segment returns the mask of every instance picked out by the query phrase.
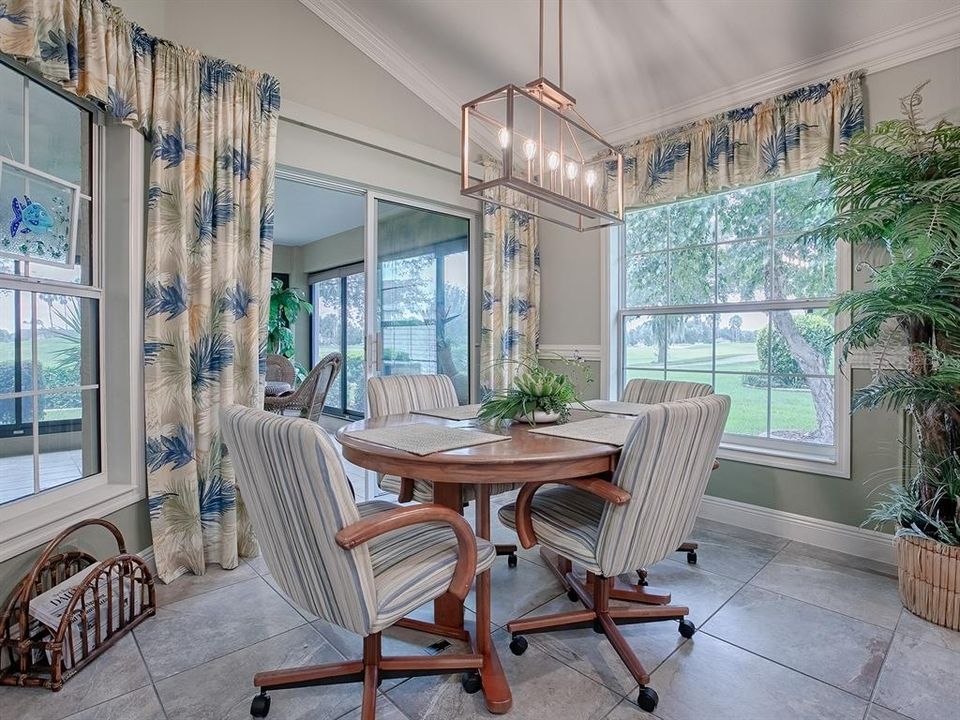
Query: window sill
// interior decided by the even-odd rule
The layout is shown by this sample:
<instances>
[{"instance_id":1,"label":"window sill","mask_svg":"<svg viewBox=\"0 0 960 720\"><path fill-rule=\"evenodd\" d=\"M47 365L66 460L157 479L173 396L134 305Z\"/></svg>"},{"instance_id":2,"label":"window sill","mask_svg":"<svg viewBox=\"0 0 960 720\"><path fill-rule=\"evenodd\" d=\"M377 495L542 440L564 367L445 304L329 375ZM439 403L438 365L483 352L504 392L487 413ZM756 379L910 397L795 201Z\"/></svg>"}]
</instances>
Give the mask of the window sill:
<instances>
[{"instance_id":1,"label":"window sill","mask_svg":"<svg viewBox=\"0 0 960 720\"><path fill-rule=\"evenodd\" d=\"M719 459L746 463L816 475L832 476L846 479L850 478L849 462L844 460L846 454L842 447L837 449L838 457L833 457L811 453L768 448L739 444L725 440L721 442L717 455Z\"/></svg>"},{"instance_id":2,"label":"window sill","mask_svg":"<svg viewBox=\"0 0 960 720\"><path fill-rule=\"evenodd\" d=\"M108 483L104 474L71 483L63 488L0 506L0 562L47 543L60 532L76 522L90 518L101 517L140 501L144 496L143 490L135 486Z\"/></svg>"}]
</instances>

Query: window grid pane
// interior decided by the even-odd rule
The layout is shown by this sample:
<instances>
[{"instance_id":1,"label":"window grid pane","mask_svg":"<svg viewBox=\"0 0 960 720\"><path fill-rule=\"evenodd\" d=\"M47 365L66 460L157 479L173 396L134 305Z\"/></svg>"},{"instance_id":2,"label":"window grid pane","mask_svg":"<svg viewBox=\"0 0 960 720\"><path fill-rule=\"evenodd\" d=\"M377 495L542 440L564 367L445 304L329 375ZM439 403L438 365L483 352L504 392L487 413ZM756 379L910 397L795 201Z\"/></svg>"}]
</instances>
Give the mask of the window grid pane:
<instances>
[{"instance_id":1,"label":"window grid pane","mask_svg":"<svg viewBox=\"0 0 960 720\"><path fill-rule=\"evenodd\" d=\"M809 206L811 200L823 198L825 189L815 185L815 175L809 174L628 214L623 246L622 300L627 311L621 324L623 383L636 376L709 383L734 399L726 433L825 445L834 444L834 358L828 339L833 333L833 321L825 309L836 290L836 252L796 244L798 235L829 218L829 206ZM682 314L670 308L692 308L700 304L705 306L705 314Z\"/></svg>"},{"instance_id":2,"label":"window grid pane","mask_svg":"<svg viewBox=\"0 0 960 720\"><path fill-rule=\"evenodd\" d=\"M99 198L91 197L95 141L94 119L91 113L54 92L0 64L0 84L5 102L0 110L1 134L20 139L7 141L0 153L82 187L74 267L61 267L7 258L0 259L0 505L101 472L100 362L100 290L94 285L96 241L93 218ZM34 277L39 280L34 291L18 289L3 278L2 274ZM20 85L19 103L8 97L7 88ZM43 195L38 188L32 188L32 196ZM72 292L70 285L87 286Z\"/></svg>"}]
</instances>

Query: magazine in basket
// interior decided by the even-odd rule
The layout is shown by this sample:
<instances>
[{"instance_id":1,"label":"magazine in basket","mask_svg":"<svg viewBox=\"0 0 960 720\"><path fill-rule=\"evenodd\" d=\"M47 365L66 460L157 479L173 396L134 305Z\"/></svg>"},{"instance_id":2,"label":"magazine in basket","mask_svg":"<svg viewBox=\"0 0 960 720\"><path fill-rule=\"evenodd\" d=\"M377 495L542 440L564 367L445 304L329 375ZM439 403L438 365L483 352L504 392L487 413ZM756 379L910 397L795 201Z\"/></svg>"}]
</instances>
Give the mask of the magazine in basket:
<instances>
[{"instance_id":1,"label":"magazine in basket","mask_svg":"<svg viewBox=\"0 0 960 720\"><path fill-rule=\"evenodd\" d=\"M142 583L130 576L121 577L111 573L84 590L84 597L75 604L70 620L70 626L64 637L63 668L69 669L100 643L100 639L120 628L121 619L138 615L142 609ZM30 615L49 629L52 634L56 634L66 610L78 587L89 577L102 570L95 565L89 572L81 571L36 597L30 601ZM52 662L51 652L47 651L48 659Z\"/></svg>"}]
</instances>

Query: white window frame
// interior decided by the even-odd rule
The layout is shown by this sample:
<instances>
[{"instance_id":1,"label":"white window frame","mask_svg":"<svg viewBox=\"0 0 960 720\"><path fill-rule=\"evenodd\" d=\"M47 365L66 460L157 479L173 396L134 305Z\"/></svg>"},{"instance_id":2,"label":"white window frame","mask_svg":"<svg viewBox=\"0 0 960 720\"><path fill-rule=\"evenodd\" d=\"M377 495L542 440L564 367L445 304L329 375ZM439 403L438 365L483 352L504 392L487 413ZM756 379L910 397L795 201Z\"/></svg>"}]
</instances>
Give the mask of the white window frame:
<instances>
[{"instance_id":1,"label":"white window frame","mask_svg":"<svg viewBox=\"0 0 960 720\"><path fill-rule=\"evenodd\" d=\"M142 298L145 177L144 139L134 130L124 126L93 123L92 186L94 201L91 210L93 267L91 287L5 274L3 286L24 290L67 290L71 295L99 297L100 473L0 505L0 562L40 546L72 524L85 519L104 516L142 500L146 492L144 446L143 368L142 363L143 331ZM14 69L34 82L51 87L18 65ZM110 206L102 202L109 192Z\"/></svg>"},{"instance_id":2,"label":"white window frame","mask_svg":"<svg viewBox=\"0 0 960 720\"><path fill-rule=\"evenodd\" d=\"M796 442L731 434L723 435L718 458L813 474L850 478L850 409L851 387L850 377L840 365L839 353L834 349L834 392L835 414L834 445L821 448ZM602 242L601 305L601 342L603 353L600 382L602 397L618 399L624 387L624 350L623 335L624 321L627 317L650 314L624 309L625 288L621 286L626 259L625 246L626 235L625 226L614 226L605 231ZM810 307L824 307L823 298L815 301L794 300L673 306L657 308L667 314L697 314L744 311L768 311L772 309L801 309L806 305ZM850 289L852 284L852 252L848 243L838 243L836 269L838 294ZM849 319L844 315L835 318L834 325L837 331L847 326Z\"/></svg>"}]
</instances>

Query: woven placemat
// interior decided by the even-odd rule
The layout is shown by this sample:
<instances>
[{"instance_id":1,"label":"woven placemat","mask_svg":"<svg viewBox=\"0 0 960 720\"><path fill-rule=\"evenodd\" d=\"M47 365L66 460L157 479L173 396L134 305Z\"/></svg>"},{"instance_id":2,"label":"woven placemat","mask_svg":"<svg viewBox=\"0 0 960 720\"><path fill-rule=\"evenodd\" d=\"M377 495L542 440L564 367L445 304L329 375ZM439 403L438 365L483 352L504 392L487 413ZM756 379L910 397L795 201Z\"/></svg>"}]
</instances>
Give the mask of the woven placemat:
<instances>
[{"instance_id":1,"label":"woven placemat","mask_svg":"<svg viewBox=\"0 0 960 720\"><path fill-rule=\"evenodd\" d=\"M634 423L634 419L626 417L598 417L585 420L572 422L545 428L538 428L528 431L533 433L584 441L619 446L623 446Z\"/></svg>"},{"instance_id":2,"label":"woven placemat","mask_svg":"<svg viewBox=\"0 0 960 720\"><path fill-rule=\"evenodd\" d=\"M416 414L454 420L464 420L475 419L481 406L480 404L465 405L432 409L414 410L411 414Z\"/></svg>"},{"instance_id":3,"label":"woven placemat","mask_svg":"<svg viewBox=\"0 0 960 720\"><path fill-rule=\"evenodd\" d=\"M601 413L636 416L644 412L650 406L640 403L600 400L589 400L580 405L579 403L570 405L571 409L584 409L583 404L587 408L592 411Z\"/></svg>"},{"instance_id":4,"label":"woven placemat","mask_svg":"<svg viewBox=\"0 0 960 720\"><path fill-rule=\"evenodd\" d=\"M391 427L356 431L345 433L349 437L422 456L445 451L508 440L508 436L498 435L465 428L458 428L428 423L415 423Z\"/></svg>"}]
</instances>

